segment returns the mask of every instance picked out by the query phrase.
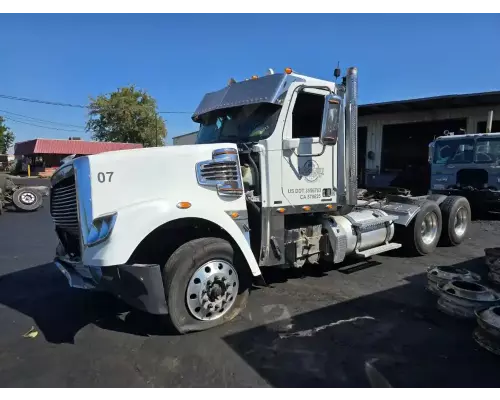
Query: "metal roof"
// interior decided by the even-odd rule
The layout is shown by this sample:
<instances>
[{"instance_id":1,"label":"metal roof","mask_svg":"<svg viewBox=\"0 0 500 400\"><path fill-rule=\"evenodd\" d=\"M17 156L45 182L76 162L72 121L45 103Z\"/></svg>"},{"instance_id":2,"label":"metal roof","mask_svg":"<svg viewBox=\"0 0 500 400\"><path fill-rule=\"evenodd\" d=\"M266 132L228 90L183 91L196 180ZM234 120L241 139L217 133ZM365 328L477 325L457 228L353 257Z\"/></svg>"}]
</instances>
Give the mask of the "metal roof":
<instances>
[{"instance_id":1,"label":"metal roof","mask_svg":"<svg viewBox=\"0 0 500 400\"><path fill-rule=\"evenodd\" d=\"M378 114L387 114L400 112L417 111L426 111L435 109L452 108L457 108L500 105L500 91L487 92L467 94L456 94L408 100L385 102L359 105L358 112L358 116L364 116Z\"/></svg>"},{"instance_id":2,"label":"metal roof","mask_svg":"<svg viewBox=\"0 0 500 400\"><path fill-rule=\"evenodd\" d=\"M142 148L143 144L127 143L102 142L75 140L41 139L34 139L15 144L14 153L16 155L47 154L70 155L70 154L89 155L110 151Z\"/></svg>"}]
</instances>

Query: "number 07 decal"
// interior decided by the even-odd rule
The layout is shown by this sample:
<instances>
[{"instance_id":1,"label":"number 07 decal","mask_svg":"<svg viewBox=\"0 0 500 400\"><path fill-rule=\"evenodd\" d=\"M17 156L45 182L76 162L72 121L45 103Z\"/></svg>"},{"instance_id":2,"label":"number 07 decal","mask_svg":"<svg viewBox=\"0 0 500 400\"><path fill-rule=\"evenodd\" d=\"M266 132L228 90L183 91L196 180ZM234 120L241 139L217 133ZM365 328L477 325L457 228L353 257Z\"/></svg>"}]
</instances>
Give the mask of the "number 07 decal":
<instances>
[{"instance_id":1,"label":"number 07 decal","mask_svg":"<svg viewBox=\"0 0 500 400\"><path fill-rule=\"evenodd\" d=\"M114 172L99 172L97 175L98 182L100 183L111 182Z\"/></svg>"}]
</instances>

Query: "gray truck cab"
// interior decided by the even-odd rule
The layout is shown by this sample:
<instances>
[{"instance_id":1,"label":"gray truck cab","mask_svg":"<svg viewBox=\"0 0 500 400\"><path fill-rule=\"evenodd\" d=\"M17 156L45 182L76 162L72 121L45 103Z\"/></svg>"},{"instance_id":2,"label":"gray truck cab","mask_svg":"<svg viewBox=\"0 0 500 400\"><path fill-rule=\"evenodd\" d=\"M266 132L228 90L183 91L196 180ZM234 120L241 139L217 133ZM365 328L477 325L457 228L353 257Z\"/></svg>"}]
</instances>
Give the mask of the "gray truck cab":
<instances>
[{"instance_id":1,"label":"gray truck cab","mask_svg":"<svg viewBox=\"0 0 500 400\"><path fill-rule=\"evenodd\" d=\"M459 195L468 198L472 205L481 205L488 204L488 209L500 208L500 133L483 134L447 135L436 138L429 146L429 161L431 165L431 174L429 194Z\"/></svg>"}]
</instances>

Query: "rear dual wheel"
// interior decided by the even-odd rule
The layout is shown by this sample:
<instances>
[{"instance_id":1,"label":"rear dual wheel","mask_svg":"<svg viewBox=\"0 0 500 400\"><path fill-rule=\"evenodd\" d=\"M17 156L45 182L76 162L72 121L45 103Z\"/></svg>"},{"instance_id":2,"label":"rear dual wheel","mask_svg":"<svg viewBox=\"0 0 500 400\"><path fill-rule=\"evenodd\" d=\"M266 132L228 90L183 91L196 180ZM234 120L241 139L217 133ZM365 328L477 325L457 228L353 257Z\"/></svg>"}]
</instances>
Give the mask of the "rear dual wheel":
<instances>
[{"instance_id":1,"label":"rear dual wheel","mask_svg":"<svg viewBox=\"0 0 500 400\"><path fill-rule=\"evenodd\" d=\"M443 217L443 234L441 240L442 244L450 246L455 246L461 243L466 237L471 221L471 210L469 202L466 198L458 196L448 196L440 205Z\"/></svg>"},{"instance_id":2,"label":"rear dual wheel","mask_svg":"<svg viewBox=\"0 0 500 400\"><path fill-rule=\"evenodd\" d=\"M235 255L231 244L225 240L218 238L200 238L188 242L179 247L169 259L163 269L163 279L170 320L179 333L185 333L209 329L229 321L236 317L245 306L248 298L251 279L247 266L241 263L235 263Z\"/></svg>"},{"instance_id":3,"label":"rear dual wheel","mask_svg":"<svg viewBox=\"0 0 500 400\"><path fill-rule=\"evenodd\" d=\"M403 245L403 249L411 255L425 255L434 251L440 239L442 228L442 214L440 209L436 202L432 201L425 201L422 205L418 213L407 227L396 225L396 234Z\"/></svg>"},{"instance_id":4,"label":"rear dual wheel","mask_svg":"<svg viewBox=\"0 0 500 400\"><path fill-rule=\"evenodd\" d=\"M457 196L448 196L433 194L428 196L428 200L433 200L438 202L441 210L443 222L442 236L440 243L446 246L456 246L463 242L463 241L467 235L471 222L471 207L469 202L465 197Z\"/></svg>"}]
</instances>

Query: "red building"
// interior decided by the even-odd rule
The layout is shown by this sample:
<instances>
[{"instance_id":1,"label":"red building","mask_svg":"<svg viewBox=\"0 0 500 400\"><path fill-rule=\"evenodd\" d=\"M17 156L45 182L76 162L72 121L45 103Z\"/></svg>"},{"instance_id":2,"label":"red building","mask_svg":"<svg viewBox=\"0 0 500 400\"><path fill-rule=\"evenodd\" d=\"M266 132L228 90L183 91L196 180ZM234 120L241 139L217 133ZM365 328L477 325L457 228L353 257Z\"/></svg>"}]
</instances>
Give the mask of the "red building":
<instances>
[{"instance_id":1,"label":"red building","mask_svg":"<svg viewBox=\"0 0 500 400\"><path fill-rule=\"evenodd\" d=\"M70 155L90 155L110 151L143 148L142 144L86 141L74 139L65 140L55 139L34 139L32 140L16 143L14 149L14 154L17 160L27 160L31 167L31 174L35 175L46 170L49 172L59 166L62 159Z\"/></svg>"}]
</instances>

